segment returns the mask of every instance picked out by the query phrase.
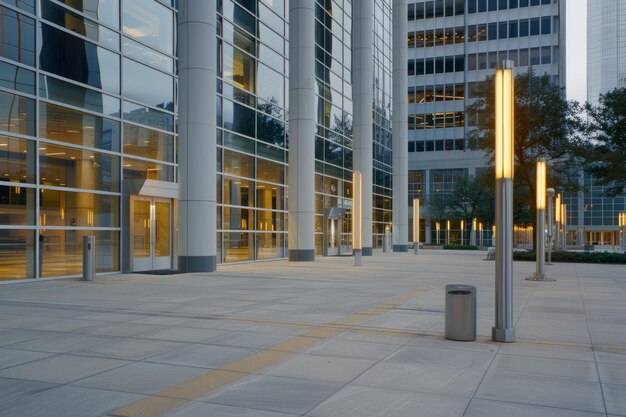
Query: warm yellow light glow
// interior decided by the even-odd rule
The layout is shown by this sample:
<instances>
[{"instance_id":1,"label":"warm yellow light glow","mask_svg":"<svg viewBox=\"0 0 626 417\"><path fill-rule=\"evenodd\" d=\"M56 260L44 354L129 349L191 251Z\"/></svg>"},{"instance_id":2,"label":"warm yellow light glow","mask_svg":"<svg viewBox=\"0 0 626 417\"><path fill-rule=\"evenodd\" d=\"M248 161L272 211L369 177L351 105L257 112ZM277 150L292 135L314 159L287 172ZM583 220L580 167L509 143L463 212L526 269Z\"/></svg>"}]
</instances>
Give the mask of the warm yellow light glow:
<instances>
[{"instance_id":1,"label":"warm yellow light glow","mask_svg":"<svg viewBox=\"0 0 626 417\"><path fill-rule=\"evenodd\" d=\"M477 226L477 220L475 217L472 221L472 230L476 230Z\"/></svg>"},{"instance_id":2,"label":"warm yellow light glow","mask_svg":"<svg viewBox=\"0 0 626 417\"><path fill-rule=\"evenodd\" d=\"M451 230L450 229L450 220L447 220L446 227L447 227L447 231Z\"/></svg>"},{"instance_id":3,"label":"warm yellow light glow","mask_svg":"<svg viewBox=\"0 0 626 417\"><path fill-rule=\"evenodd\" d=\"M555 222L560 222L561 220L561 198L560 194L557 194L555 201Z\"/></svg>"},{"instance_id":4,"label":"warm yellow light glow","mask_svg":"<svg viewBox=\"0 0 626 417\"><path fill-rule=\"evenodd\" d=\"M483 222L479 223L479 229L482 233L483 229L483 223L481 223Z\"/></svg>"},{"instance_id":5,"label":"warm yellow light glow","mask_svg":"<svg viewBox=\"0 0 626 417\"><path fill-rule=\"evenodd\" d=\"M440 222L436 222L436 231L439 232L440 230Z\"/></svg>"},{"instance_id":6,"label":"warm yellow light glow","mask_svg":"<svg viewBox=\"0 0 626 417\"><path fill-rule=\"evenodd\" d=\"M420 201L418 198L414 198L413 201L413 233L414 237L413 241L416 243L419 243L420 223Z\"/></svg>"},{"instance_id":7,"label":"warm yellow light glow","mask_svg":"<svg viewBox=\"0 0 626 417\"><path fill-rule=\"evenodd\" d=\"M546 162L542 160L537 161L536 176L536 203L537 209L545 209L546 205Z\"/></svg>"},{"instance_id":8,"label":"warm yellow light glow","mask_svg":"<svg viewBox=\"0 0 626 417\"><path fill-rule=\"evenodd\" d=\"M566 204L562 204L561 207L561 221L564 226L568 225L567 224L567 206Z\"/></svg>"},{"instance_id":9,"label":"warm yellow light glow","mask_svg":"<svg viewBox=\"0 0 626 417\"><path fill-rule=\"evenodd\" d=\"M352 226L353 248L355 250L362 250L362 174L358 171L353 171L353 194L352 217Z\"/></svg>"},{"instance_id":10,"label":"warm yellow light glow","mask_svg":"<svg viewBox=\"0 0 626 417\"><path fill-rule=\"evenodd\" d=\"M495 130L496 140L495 149L496 171L496 178L513 178L513 168L514 120L514 81L512 68L505 68L496 70L496 122Z\"/></svg>"}]
</instances>

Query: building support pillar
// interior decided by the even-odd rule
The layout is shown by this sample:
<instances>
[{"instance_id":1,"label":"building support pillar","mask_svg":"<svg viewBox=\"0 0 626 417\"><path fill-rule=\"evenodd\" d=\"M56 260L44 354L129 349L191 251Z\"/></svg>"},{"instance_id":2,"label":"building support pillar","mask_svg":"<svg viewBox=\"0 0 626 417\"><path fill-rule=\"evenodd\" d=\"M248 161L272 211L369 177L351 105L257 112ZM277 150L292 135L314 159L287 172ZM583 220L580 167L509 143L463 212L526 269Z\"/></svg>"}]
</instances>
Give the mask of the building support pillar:
<instances>
[{"instance_id":1,"label":"building support pillar","mask_svg":"<svg viewBox=\"0 0 626 417\"><path fill-rule=\"evenodd\" d=\"M180 5L178 17L179 85L179 249L178 267L181 272L212 272L216 270L216 169L216 62L215 58L217 50L215 2L193 1L182 1Z\"/></svg>"},{"instance_id":2,"label":"building support pillar","mask_svg":"<svg viewBox=\"0 0 626 417\"><path fill-rule=\"evenodd\" d=\"M373 0L361 0L353 2L352 65L353 87L352 85L354 111L353 136L354 170L362 172L362 239L363 245L362 252L363 256L372 255L373 235L373 146L373 87L374 73L373 40Z\"/></svg>"},{"instance_id":3,"label":"building support pillar","mask_svg":"<svg viewBox=\"0 0 626 417\"><path fill-rule=\"evenodd\" d=\"M314 8L315 2L308 0L290 0L289 5L290 20L289 35L289 51L290 55L289 66L290 79L289 86L289 155L288 178L289 193L288 200L288 244L290 261L313 261L315 257L315 236L314 232L315 216L314 196L315 164L314 155L316 106L315 105L315 32L314 28L315 20Z\"/></svg>"},{"instance_id":4,"label":"building support pillar","mask_svg":"<svg viewBox=\"0 0 626 417\"><path fill-rule=\"evenodd\" d=\"M392 53L393 67L392 81L393 87L393 118L392 162L393 181L392 194L393 252L408 252L408 246L408 116L408 105L407 101L408 79L407 37L408 29L407 16L407 0L394 0L392 13L393 17L393 49ZM419 236L412 239L419 243Z\"/></svg>"}]
</instances>

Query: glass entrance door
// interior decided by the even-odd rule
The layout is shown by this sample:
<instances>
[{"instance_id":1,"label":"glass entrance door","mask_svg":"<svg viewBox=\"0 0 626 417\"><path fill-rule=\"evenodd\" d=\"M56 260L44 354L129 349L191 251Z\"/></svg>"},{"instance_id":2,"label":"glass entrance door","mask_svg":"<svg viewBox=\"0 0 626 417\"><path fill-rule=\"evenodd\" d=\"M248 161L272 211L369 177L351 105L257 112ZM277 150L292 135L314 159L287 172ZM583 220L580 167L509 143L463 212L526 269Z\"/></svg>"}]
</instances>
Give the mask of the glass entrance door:
<instances>
[{"instance_id":1,"label":"glass entrance door","mask_svg":"<svg viewBox=\"0 0 626 417\"><path fill-rule=\"evenodd\" d=\"M131 215L132 220L131 231L133 252L132 271L146 271L172 268L172 219L171 200L167 199L138 196L133 196L131 200Z\"/></svg>"}]
</instances>

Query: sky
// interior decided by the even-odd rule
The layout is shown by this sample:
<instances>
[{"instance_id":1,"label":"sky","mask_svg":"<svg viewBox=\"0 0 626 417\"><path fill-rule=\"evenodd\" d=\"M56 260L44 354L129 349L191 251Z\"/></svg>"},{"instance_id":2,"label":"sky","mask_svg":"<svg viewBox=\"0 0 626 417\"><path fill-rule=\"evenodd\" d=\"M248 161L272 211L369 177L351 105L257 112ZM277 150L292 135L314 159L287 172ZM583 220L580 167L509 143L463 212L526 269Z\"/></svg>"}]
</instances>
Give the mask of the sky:
<instances>
[{"instance_id":1,"label":"sky","mask_svg":"<svg viewBox=\"0 0 626 417\"><path fill-rule=\"evenodd\" d=\"M586 51L587 47L586 34L587 23L586 19L587 5L587 0L559 0L566 2L566 88L567 98L583 102L586 100L587 69L586 60Z\"/></svg>"}]
</instances>

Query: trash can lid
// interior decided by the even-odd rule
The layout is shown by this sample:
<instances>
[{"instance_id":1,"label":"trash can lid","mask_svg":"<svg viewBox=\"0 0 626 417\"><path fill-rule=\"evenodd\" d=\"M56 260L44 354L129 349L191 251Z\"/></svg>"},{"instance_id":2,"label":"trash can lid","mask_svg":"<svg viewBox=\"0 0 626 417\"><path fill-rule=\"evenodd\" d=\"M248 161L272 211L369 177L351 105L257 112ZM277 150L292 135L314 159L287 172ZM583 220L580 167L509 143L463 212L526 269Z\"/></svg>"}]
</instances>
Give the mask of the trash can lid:
<instances>
[{"instance_id":1,"label":"trash can lid","mask_svg":"<svg viewBox=\"0 0 626 417\"><path fill-rule=\"evenodd\" d=\"M447 284L445 288L446 291L462 290L471 291L476 291L476 287L471 285L461 284Z\"/></svg>"}]
</instances>

